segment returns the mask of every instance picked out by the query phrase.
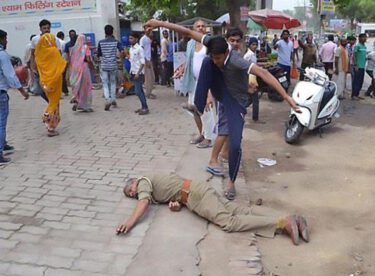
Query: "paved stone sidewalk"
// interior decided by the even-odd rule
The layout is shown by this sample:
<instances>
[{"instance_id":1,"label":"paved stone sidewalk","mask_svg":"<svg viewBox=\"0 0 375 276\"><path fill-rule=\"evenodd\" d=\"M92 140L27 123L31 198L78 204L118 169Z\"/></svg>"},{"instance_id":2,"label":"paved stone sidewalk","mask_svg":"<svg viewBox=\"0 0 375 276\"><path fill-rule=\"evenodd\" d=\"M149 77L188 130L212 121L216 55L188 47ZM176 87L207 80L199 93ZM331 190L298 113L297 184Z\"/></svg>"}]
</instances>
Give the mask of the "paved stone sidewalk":
<instances>
[{"instance_id":1,"label":"paved stone sidewalk","mask_svg":"<svg viewBox=\"0 0 375 276\"><path fill-rule=\"evenodd\" d=\"M151 115L143 116L136 115L134 111L140 105L136 96L118 100L119 107L108 112L103 111L104 103L100 91L95 91L94 106L95 113L72 112L68 98L62 100L62 121L59 129L61 136L48 138L40 117L46 104L38 97L31 97L29 101L24 101L17 92L11 91L11 110L8 128L8 141L17 148L12 156L13 163L0 167L0 275L124 275L143 240L154 215L153 210L124 240L114 235L116 226L130 214L135 202L124 198L122 194L123 181L129 176L134 176L146 171L155 170L169 172L174 171L188 144L188 140L193 131L192 122L180 107L184 97L175 96L172 90L157 88L158 99L149 101Z\"/></svg>"}]
</instances>

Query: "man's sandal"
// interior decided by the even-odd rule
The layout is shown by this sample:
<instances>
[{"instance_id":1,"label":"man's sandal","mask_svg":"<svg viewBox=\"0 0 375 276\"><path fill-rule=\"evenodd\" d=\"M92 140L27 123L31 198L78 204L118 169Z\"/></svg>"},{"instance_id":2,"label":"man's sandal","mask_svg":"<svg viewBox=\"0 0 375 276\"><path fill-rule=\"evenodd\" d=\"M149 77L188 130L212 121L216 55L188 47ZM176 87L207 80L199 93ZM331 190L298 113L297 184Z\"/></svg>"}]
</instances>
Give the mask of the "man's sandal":
<instances>
[{"instance_id":1,"label":"man's sandal","mask_svg":"<svg viewBox=\"0 0 375 276\"><path fill-rule=\"evenodd\" d=\"M204 140L204 137L203 136L199 136L190 141L190 144L198 144Z\"/></svg>"},{"instance_id":2,"label":"man's sandal","mask_svg":"<svg viewBox=\"0 0 375 276\"><path fill-rule=\"evenodd\" d=\"M222 168L218 167L208 166L206 167L206 171L212 174L212 175L219 176L223 177L224 176L224 172L223 172Z\"/></svg>"},{"instance_id":3,"label":"man's sandal","mask_svg":"<svg viewBox=\"0 0 375 276\"><path fill-rule=\"evenodd\" d=\"M224 196L229 200L234 200L236 196L236 190L233 186L233 188L229 188L224 192Z\"/></svg>"}]
</instances>

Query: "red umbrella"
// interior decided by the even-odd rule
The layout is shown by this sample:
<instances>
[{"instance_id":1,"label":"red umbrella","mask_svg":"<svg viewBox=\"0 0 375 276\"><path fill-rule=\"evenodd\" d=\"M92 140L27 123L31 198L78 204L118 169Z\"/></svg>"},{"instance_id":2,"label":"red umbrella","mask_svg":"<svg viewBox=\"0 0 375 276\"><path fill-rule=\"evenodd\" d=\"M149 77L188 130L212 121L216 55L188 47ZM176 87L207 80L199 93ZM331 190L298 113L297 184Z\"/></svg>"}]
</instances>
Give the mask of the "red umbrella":
<instances>
[{"instance_id":1,"label":"red umbrella","mask_svg":"<svg viewBox=\"0 0 375 276\"><path fill-rule=\"evenodd\" d=\"M249 15L252 20L259 24L263 25L269 29L282 29L286 28L288 29L297 27L301 26L301 24L299 20L291 17L289 15L279 11L268 9L260 9L262 10L258 10L249 12Z\"/></svg>"}]
</instances>

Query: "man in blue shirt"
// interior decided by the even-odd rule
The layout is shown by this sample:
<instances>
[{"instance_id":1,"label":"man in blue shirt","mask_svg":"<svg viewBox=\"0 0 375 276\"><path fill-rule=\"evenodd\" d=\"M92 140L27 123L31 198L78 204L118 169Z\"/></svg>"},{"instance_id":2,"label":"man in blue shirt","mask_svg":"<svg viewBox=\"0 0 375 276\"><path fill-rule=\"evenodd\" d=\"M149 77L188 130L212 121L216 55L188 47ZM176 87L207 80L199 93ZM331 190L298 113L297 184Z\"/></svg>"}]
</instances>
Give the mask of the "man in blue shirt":
<instances>
[{"instance_id":1,"label":"man in blue shirt","mask_svg":"<svg viewBox=\"0 0 375 276\"><path fill-rule=\"evenodd\" d=\"M0 164L4 164L10 162L10 159L3 156L3 151L10 150L14 148L6 144L6 132L7 120L9 112L9 97L6 91L10 88L14 88L18 89L25 98L28 99L29 95L23 88L18 79L16 75L13 67L11 63L10 58L6 51L7 41L7 34L4 30L0 30Z\"/></svg>"},{"instance_id":2,"label":"man in blue shirt","mask_svg":"<svg viewBox=\"0 0 375 276\"><path fill-rule=\"evenodd\" d=\"M116 99L116 79L117 71L118 67L116 58L117 56L117 50L121 53L121 57L123 57L123 48L120 42L114 38L113 34L114 28L110 25L106 25L104 29L106 38L98 42L98 55L101 59L101 77L103 84L104 95L106 100L105 110L108 112L112 104L115 108L117 106Z\"/></svg>"},{"instance_id":3,"label":"man in blue shirt","mask_svg":"<svg viewBox=\"0 0 375 276\"><path fill-rule=\"evenodd\" d=\"M291 81L290 80L291 62L293 51L293 43L289 40L289 36L290 34L288 30L283 30L281 37L282 39L276 42L275 46L274 47L275 50L278 50L278 57L277 61L279 66L287 73L287 79L290 85ZM293 59L293 64L294 62L294 57Z\"/></svg>"}]
</instances>

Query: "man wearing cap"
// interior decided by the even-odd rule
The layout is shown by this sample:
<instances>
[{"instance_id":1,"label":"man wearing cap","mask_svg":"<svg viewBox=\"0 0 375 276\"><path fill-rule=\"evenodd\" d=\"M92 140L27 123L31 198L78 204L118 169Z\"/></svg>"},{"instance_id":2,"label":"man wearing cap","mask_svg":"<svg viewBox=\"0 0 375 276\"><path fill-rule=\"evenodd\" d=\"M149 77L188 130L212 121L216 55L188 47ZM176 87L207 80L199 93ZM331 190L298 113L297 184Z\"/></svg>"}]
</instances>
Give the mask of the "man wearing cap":
<instances>
[{"instance_id":1,"label":"man wearing cap","mask_svg":"<svg viewBox=\"0 0 375 276\"><path fill-rule=\"evenodd\" d=\"M175 174L171 175L155 175L148 177L132 178L128 180L123 190L125 196L138 199L137 205L129 218L116 229L117 234L129 232L134 227L137 222L145 213L150 203L168 203L171 211L179 211L183 204L191 211L217 225L227 232L254 231L259 236L272 238L278 230L283 231L291 237L292 241L295 245L299 245L299 235L304 241L309 242L309 232L306 221L302 216L290 215L292 216L277 216L274 211L264 207L256 206L249 207L241 206L222 197L213 187L203 182L197 182L185 179Z\"/></svg>"}]
</instances>

